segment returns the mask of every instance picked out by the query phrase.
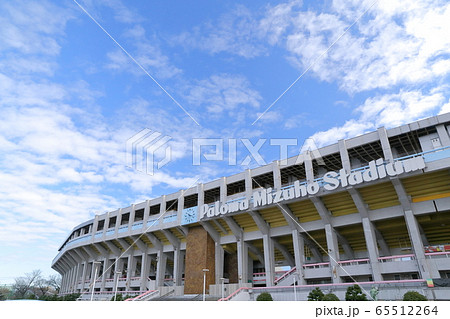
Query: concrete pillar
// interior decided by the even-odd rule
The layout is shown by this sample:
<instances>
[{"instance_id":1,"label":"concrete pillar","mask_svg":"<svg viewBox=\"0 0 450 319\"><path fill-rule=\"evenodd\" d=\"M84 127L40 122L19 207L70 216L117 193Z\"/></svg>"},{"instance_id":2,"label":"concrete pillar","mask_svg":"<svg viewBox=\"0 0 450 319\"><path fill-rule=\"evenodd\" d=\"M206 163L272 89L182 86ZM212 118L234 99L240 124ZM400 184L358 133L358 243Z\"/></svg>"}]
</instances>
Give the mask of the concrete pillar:
<instances>
[{"instance_id":1,"label":"concrete pillar","mask_svg":"<svg viewBox=\"0 0 450 319\"><path fill-rule=\"evenodd\" d=\"M382 148L384 156L384 159L390 162L393 162L393 155L392 150L390 145L385 127L381 127L377 129Z\"/></svg>"},{"instance_id":2,"label":"concrete pillar","mask_svg":"<svg viewBox=\"0 0 450 319\"><path fill-rule=\"evenodd\" d=\"M294 251L294 255L296 271L299 275L299 284L302 284L300 285L306 284L306 282L304 278L304 270L303 266L305 263L305 256L304 247L305 245L303 236L296 230L292 230L292 235Z\"/></svg>"},{"instance_id":3,"label":"concrete pillar","mask_svg":"<svg viewBox=\"0 0 450 319\"><path fill-rule=\"evenodd\" d=\"M92 234L91 239L93 240L95 239L95 235L97 231L98 225L99 217L97 214L94 218L94 220L92 228Z\"/></svg>"},{"instance_id":4,"label":"concrete pillar","mask_svg":"<svg viewBox=\"0 0 450 319\"><path fill-rule=\"evenodd\" d=\"M245 188L246 198L249 199L251 198L253 191L253 185L251 175L251 171L250 169L246 169L245 172Z\"/></svg>"},{"instance_id":5,"label":"concrete pillar","mask_svg":"<svg viewBox=\"0 0 450 319\"><path fill-rule=\"evenodd\" d=\"M77 289L78 287L78 282L80 281L81 273L82 269L81 271L82 265L80 261L77 265L77 271L75 284Z\"/></svg>"},{"instance_id":6,"label":"concrete pillar","mask_svg":"<svg viewBox=\"0 0 450 319\"><path fill-rule=\"evenodd\" d=\"M69 292L72 292L72 278L73 268L70 268L68 275L68 282Z\"/></svg>"},{"instance_id":7,"label":"concrete pillar","mask_svg":"<svg viewBox=\"0 0 450 319\"><path fill-rule=\"evenodd\" d=\"M102 236L103 242L106 235L106 231L108 230L109 226L110 213L109 211L106 215L105 219L104 226L102 234Z\"/></svg>"},{"instance_id":8,"label":"concrete pillar","mask_svg":"<svg viewBox=\"0 0 450 319\"><path fill-rule=\"evenodd\" d=\"M227 201L227 190L226 177L222 177L220 181L220 200L223 204L224 203Z\"/></svg>"},{"instance_id":9,"label":"concrete pillar","mask_svg":"<svg viewBox=\"0 0 450 319\"><path fill-rule=\"evenodd\" d=\"M123 208L119 209L119 211L117 215L115 229L115 234L117 234L122 220L122 209Z\"/></svg>"},{"instance_id":10,"label":"concrete pillar","mask_svg":"<svg viewBox=\"0 0 450 319\"><path fill-rule=\"evenodd\" d=\"M239 284L247 283L248 281L248 247L246 243L241 239L237 241L237 246L238 268L238 276Z\"/></svg>"},{"instance_id":11,"label":"concrete pillar","mask_svg":"<svg viewBox=\"0 0 450 319\"><path fill-rule=\"evenodd\" d=\"M148 278L150 270L151 260L151 258L149 254L145 252L142 255L141 270L140 289L142 291L143 291L147 290Z\"/></svg>"},{"instance_id":12,"label":"concrete pillar","mask_svg":"<svg viewBox=\"0 0 450 319\"><path fill-rule=\"evenodd\" d=\"M223 278L224 274L224 250L220 243L216 242L215 243L215 283L217 284L221 283L220 277L221 278Z\"/></svg>"},{"instance_id":13,"label":"concrete pillar","mask_svg":"<svg viewBox=\"0 0 450 319\"><path fill-rule=\"evenodd\" d=\"M146 200L146 204L144 209L143 224L143 229L147 229L147 222L149 218L150 214L150 200Z\"/></svg>"},{"instance_id":14,"label":"concrete pillar","mask_svg":"<svg viewBox=\"0 0 450 319\"><path fill-rule=\"evenodd\" d=\"M102 280L101 285L101 291L105 291L106 279L108 279L108 278L110 271L111 263L108 257L105 257L103 263L104 267L103 268L103 272L101 280Z\"/></svg>"},{"instance_id":15,"label":"concrete pillar","mask_svg":"<svg viewBox=\"0 0 450 319\"><path fill-rule=\"evenodd\" d=\"M133 223L134 223L135 217L135 206L136 205L132 204L130 213L129 222L128 231L131 232Z\"/></svg>"},{"instance_id":16,"label":"concrete pillar","mask_svg":"<svg viewBox=\"0 0 450 319\"><path fill-rule=\"evenodd\" d=\"M197 186L198 200L198 207L201 207L204 203L204 185L201 183L200 182Z\"/></svg>"},{"instance_id":17,"label":"concrete pillar","mask_svg":"<svg viewBox=\"0 0 450 319\"><path fill-rule=\"evenodd\" d=\"M67 272L65 272L62 276L61 286L60 291L60 293L66 293L67 287Z\"/></svg>"},{"instance_id":18,"label":"concrete pillar","mask_svg":"<svg viewBox=\"0 0 450 319\"><path fill-rule=\"evenodd\" d=\"M132 252L131 251L128 257L127 264L126 285L126 291L129 291L130 289L130 284L132 276L133 269L133 265L134 257Z\"/></svg>"},{"instance_id":19,"label":"concrete pillar","mask_svg":"<svg viewBox=\"0 0 450 319\"><path fill-rule=\"evenodd\" d=\"M182 275L184 263L184 256L185 252L180 250L179 248L175 248L174 251L174 267L173 274L174 278L173 278L175 287L176 286L181 286L182 284Z\"/></svg>"},{"instance_id":20,"label":"concrete pillar","mask_svg":"<svg viewBox=\"0 0 450 319\"><path fill-rule=\"evenodd\" d=\"M274 188L278 190L281 189L282 184L281 181L281 173L279 163L279 161L274 161L272 164L273 174L274 184Z\"/></svg>"},{"instance_id":21,"label":"concrete pillar","mask_svg":"<svg viewBox=\"0 0 450 319\"><path fill-rule=\"evenodd\" d=\"M156 279L156 287L159 287L164 286L164 281L166 270L167 258L163 251L159 250L157 254L157 260Z\"/></svg>"},{"instance_id":22,"label":"concrete pillar","mask_svg":"<svg viewBox=\"0 0 450 319\"><path fill-rule=\"evenodd\" d=\"M166 195L163 195L161 199L160 210L160 214L164 214L166 210Z\"/></svg>"},{"instance_id":23,"label":"concrete pillar","mask_svg":"<svg viewBox=\"0 0 450 319\"><path fill-rule=\"evenodd\" d=\"M404 213L406 223L410 239L413 249L418 265L419 271L423 279L440 278L440 275L434 264L428 263L425 255L423 242L420 234L420 230L416 218L411 210L405 210Z\"/></svg>"},{"instance_id":24,"label":"concrete pillar","mask_svg":"<svg viewBox=\"0 0 450 319\"><path fill-rule=\"evenodd\" d=\"M362 218L362 222L367 249L369 256L370 264L372 272L372 276L374 281L379 281L383 280L381 273L380 264L378 259L379 257L379 253L376 238L375 232L372 225L371 221L367 218Z\"/></svg>"},{"instance_id":25,"label":"concrete pillar","mask_svg":"<svg viewBox=\"0 0 450 319\"><path fill-rule=\"evenodd\" d=\"M308 182L312 182L314 179L313 165L312 162L311 154L308 150L306 153L305 151L304 157L305 161L304 162L305 167L306 179Z\"/></svg>"},{"instance_id":26,"label":"concrete pillar","mask_svg":"<svg viewBox=\"0 0 450 319\"><path fill-rule=\"evenodd\" d=\"M332 281L334 283L340 283L341 279L339 275L339 266L338 262L340 257L339 254L339 248L336 234L334 230L330 224L326 224L325 227L327 245L328 249L328 253L330 261L330 269Z\"/></svg>"},{"instance_id":27,"label":"concrete pillar","mask_svg":"<svg viewBox=\"0 0 450 319\"><path fill-rule=\"evenodd\" d=\"M82 282L82 291L84 291L85 283L88 272L87 271L88 264L86 260L83 264Z\"/></svg>"},{"instance_id":28,"label":"concrete pillar","mask_svg":"<svg viewBox=\"0 0 450 319\"><path fill-rule=\"evenodd\" d=\"M94 279L96 268L97 265L93 262L89 264L91 264L90 274L91 272L90 277L90 283L89 288L90 286L89 292L90 292L95 288L95 284Z\"/></svg>"},{"instance_id":29,"label":"concrete pillar","mask_svg":"<svg viewBox=\"0 0 450 319\"><path fill-rule=\"evenodd\" d=\"M178 205L176 209L178 214L179 221L180 223L181 219L182 212L184 208L184 190L180 190L180 193L178 197Z\"/></svg>"},{"instance_id":30,"label":"concrete pillar","mask_svg":"<svg viewBox=\"0 0 450 319\"><path fill-rule=\"evenodd\" d=\"M266 277L266 287L270 287L274 285L275 273L274 252L274 246L272 238L268 235L263 235L264 260Z\"/></svg>"},{"instance_id":31,"label":"concrete pillar","mask_svg":"<svg viewBox=\"0 0 450 319\"><path fill-rule=\"evenodd\" d=\"M349 156L348 151L345 140L339 140L338 143L342 166L346 171L346 172L348 175L351 171L351 164Z\"/></svg>"},{"instance_id":32,"label":"concrete pillar","mask_svg":"<svg viewBox=\"0 0 450 319\"><path fill-rule=\"evenodd\" d=\"M436 126L437 131L441 144L443 147L448 146L450 146L450 139L449 134L446 129L444 124L441 124Z\"/></svg>"}]
</instances>

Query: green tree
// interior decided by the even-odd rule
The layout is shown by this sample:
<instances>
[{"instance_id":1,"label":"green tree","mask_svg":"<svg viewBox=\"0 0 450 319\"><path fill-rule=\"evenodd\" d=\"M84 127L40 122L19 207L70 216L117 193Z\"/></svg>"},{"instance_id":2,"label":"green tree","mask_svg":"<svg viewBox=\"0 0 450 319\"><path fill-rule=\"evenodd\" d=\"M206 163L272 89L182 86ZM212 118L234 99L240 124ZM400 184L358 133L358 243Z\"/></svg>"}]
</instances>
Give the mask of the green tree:
<instances>
[{"instance_id":1,"label":"green tree","mask_svg":"<svg viewBox=\"0 0 450 319\"><path fill-rule=\"evenodd\" d=\"M124 299L122 294L117 294L115 300L113 295L112 299L111 297L111 301L123 301Z\"/></svg>"},{"instance_id":2,"label":"green tree","mask_svg":"<svg viewBox=\"0 0 450 319\"><path fill-rule=\"evenodd\" d=\"M323 296L322 301L340 301L340 300L336 295L332 293L328 293Z\"/></svg>"},{"instance_id":3,"label":"green tree","mask_svg":"<svg viewBox=\"0 0 450 319\"><path fill-rule=\"evenodd\" d=\"M423 295L415 291L409 291L405 293L403 297L403 301L427 301L427 298Z\"/></svg>"},{"instance_id":4,"label":"green tree","mask_svg":"<svg viewBox=\"0 0 450 319\"><path fill-rule=\"evenodd\" d=\"M256 300L259 301L273 301L273 299L270 293L266 292L264 292L259 295L258 296Z\"/></svg>"},{"instance_id":5,"label":"green tree","mask_svg":"<svg viewBox=\"0 0 450 319\"><path fill-rule=\"evenodd\" d=\"M317 287L310 292L308 296L308 301L322 301L324 294L319 287Z\"/></svg>"},{"instance_id":6,"label":"green tree","mask_svg":"<svg viewBox=\"0 0 450 319\"><path fill-rule=\"evenodd\" d=\"M360 286L355 284L355 285L348 287L347 292L346 290L345 300L348 301L367 301L367 297L366 296L362 291Z\"/></svg>"}]
</instances>

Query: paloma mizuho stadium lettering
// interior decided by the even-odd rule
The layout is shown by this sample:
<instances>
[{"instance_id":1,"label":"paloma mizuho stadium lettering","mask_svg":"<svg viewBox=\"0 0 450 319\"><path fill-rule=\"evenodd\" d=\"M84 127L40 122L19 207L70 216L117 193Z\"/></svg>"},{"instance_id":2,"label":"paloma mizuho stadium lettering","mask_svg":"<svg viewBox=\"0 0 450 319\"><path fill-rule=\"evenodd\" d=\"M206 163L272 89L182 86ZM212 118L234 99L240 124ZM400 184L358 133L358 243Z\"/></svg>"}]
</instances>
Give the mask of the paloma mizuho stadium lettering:
<instances>
[{"instance_id":1,"label":"paloma mizuho stadium lettering","mask_svg":"<svg viewBox=\"0 0 450 319\"><path fill-rule=\"evenodd\" d=\"M414 171L425 168L425 162L423 157L419 156L386 164L383 158L377 160L371 161L366 169L354 171L348 174L344 168L338 172L330 171L323 175L323 184L316 181L301 184L298 180L294 182L292 186L277 190L270 188L258 190L254 192L251 200L248 198L225 203L215 202L214 205L209 204L205 204L200 207L200 213L199 220L207 217L209 218L249 209L250 205L254 208L272 204L280 203L284 201L303 197L309 195L314 195L318 193L321 188L330 191L340 187L351 186L384 178L388 176L394 177L404 173Z\"/></svg>"}]
</instances>

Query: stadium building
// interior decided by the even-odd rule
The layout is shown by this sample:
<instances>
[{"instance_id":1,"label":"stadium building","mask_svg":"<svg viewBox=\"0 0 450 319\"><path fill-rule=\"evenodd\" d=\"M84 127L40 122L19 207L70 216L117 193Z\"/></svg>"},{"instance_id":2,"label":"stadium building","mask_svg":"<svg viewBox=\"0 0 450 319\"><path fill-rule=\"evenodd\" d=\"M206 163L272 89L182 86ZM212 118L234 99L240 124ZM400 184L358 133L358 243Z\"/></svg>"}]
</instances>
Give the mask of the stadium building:
<instances>
[{"instance_id":1,"label":"stadium building","mask_svg":"<svg viewBox=\"0 0 450 319\"><path fill-rule=\"evenodd\" d=\"M345 140L297 156L216 180L100 215L75 227L52 262L52 267L63 276L61 294L78 293L98 299L110 299L116 292L138 296L142 300L163 296L202 295L204 289L211 296L225 296L227 300L253 300L260 291L268 291L279 300L305 299L308 292L315 286L334 292L341 297L347 286L357 280L366 291L374 287L379 288L379 299L400 299L407 290L416 290L426 295L429 299L450 300L450 288L443 287L450 277L450 112L391 129L380 128L373 132Z\"/></svg>"}]
</instances>

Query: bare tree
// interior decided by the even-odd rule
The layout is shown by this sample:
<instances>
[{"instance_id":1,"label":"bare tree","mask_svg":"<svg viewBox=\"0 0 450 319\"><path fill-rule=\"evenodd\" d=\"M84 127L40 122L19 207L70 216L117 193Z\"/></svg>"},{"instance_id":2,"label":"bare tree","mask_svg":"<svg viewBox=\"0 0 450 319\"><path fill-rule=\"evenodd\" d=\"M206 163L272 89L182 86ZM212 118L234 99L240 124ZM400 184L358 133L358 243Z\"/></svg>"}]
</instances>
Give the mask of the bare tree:
<instances>
[{"instance_id":1,"label":"bare tree","mask_svg":"<svg viewBox=\"0 0 450 319\"><path fill-rule=\"evenodd\" d=\"M19 277L15 278L15 282L13 285L13 290L16 298L21 299L25 298L28 292L29 293L34 293L32 288L34 283L41 278L41 270L34 270L30 273L26 273L24 277Z\"/></svg>"},{"instance_id":2,"label":"bare tree","mask_svg":"<svg viewBox=\"0 0 450 319\"><path fill-rule=\"evenodd\" d=\"M41 277L37 277L32 286L32 289L33 293L39 297L44 296L49 292L51 288L49 284L48 280L45 279Z\"/></svg>"},{"instance_id":3,"label":"bare tree","mask_svg":"<svg viewBox=\"0 0 450 319\"><path fill-rule=\"evenodd\" d=\"M56 275L50 275L48 281L48 285L55 290L56 294L58 294L60 290L61 286L62 277L58 274L54 274Z\"/></svg>"}]
</instances>

